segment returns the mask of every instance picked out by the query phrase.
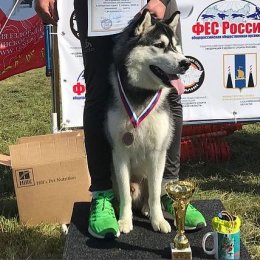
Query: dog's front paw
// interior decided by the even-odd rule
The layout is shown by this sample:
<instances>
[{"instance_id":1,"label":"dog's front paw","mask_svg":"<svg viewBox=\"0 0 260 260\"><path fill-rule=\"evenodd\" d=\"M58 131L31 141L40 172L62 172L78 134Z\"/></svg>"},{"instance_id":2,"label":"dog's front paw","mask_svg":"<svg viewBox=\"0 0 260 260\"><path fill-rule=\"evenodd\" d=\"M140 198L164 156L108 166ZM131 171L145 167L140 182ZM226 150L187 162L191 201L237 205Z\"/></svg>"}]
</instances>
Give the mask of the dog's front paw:
<instances>
[{"instance_id":1,"label":"dog's front paw","mask_svg":"<svg viewBox=\"0 0 260 260\"><path fill-rule=\"evenodd\" d=\"M171 227L169 223L163 218L159 219L156 219L151 221L154 231L159 231L163 233L167 233L171 232Z\"/></svg>"},{"instance_id":2,"label":"dog's front paw","mask_svg":"<svg viewBox=\"0 0 260 260\"><path fill-rule=\"evenodd\" d=\"M127 233L128 233L133 230L133 224L132 219L121 219L118 221L119 227L120 232Z\"/></svg>"}]
</instances>

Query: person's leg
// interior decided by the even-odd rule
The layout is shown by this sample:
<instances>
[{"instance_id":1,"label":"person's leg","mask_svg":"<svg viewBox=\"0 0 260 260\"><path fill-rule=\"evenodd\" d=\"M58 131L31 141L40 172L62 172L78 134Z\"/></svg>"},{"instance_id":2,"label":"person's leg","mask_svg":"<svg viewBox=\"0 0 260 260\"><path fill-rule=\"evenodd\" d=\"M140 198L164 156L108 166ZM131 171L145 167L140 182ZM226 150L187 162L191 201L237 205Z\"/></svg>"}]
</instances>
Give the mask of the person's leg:
<instances>
[{"instance_id":1,"label":"person's leg","mask_svg":"<svg viewBox=\"0 0 260 260\"><path fill-rule=\"evenodd\" d=\"M163 177L163 182L162 187L164 187L167 182L171 180L179 180L180 163L181 141L182 130L183 118L182 110L181 97L177 95L173 92L172 91L168 98L168 101L170 105L171 112L173 116L173 122L174 128L173 137L171 141L170 147L168 148L166 160L165 169ZM166 191L162 190L162 195L164 195Z\"/></svg>"},{"instance_id":2,"label":"person's leg","mask_svg":"<svg viewBox=\"0 0 260 260\"><path fill-rule=\"evenodd\" d=\"M181 97L177 95L172 91L168 99L173 117L174 127L173 137L169 148L167 152L166 162L164 174L162 184L162 195L161 199L163 208L169 213L174 214L171 199L166 195L165 186L167 182L171 181L175 181L179 180L180 162L181 144L181 140L183 120L183 114L182 110ZM207 225L204 217L199 211L190 204L189 204L187 208L185 220L185 230L191 230L201 228ZM165 19L169 18L177 9L176 1L174 0L169 3L166 10ZM177 32L181 44L181 30L179 25Z\"/></svg>"},{"instance_id":3,"label":"person's leg","mask_svg":"<svg viewBox=\"0 0 260 260\"><path fill-rule=\"evenodd\" d=\"M182 112L181 97L172 92L168 99L173 116L174 128L173 137L169 148L167 152L166 162L164 174L162 184L162 195L161 199L163 208L168 212L173 215L174 215L172 204L172 200L166 195L165 188L166 183L170 181L175 181L179 180L180 162L181 141L182 125L183 121ZM189 204L187 208L185 219L185 230L192 230L201 228L207 225L203 216L199 211L190 204Z\"/></svg>"},{"instance_id":4,"label":"person's leg","mask_svg":"<svg viewBox=\"0 0 260 260\"><path fill-rule=\"evenodd\" d=\"M85 138L85 144L89 171L91 178L91 189L93 197L91 208L89 223L89 230L90 234L98 238L103 238L109 236L118 236L119 232L118 225L112 205L112 201L114 197L112 190L111 175L112 157L111 148L105 134L104 125L106 110L107 100L111 89L111 85L109 81L109 70L112 59L113 40L110 36L102 37L87 37L87 18L88 10L87 1L83 0L74 0L75 12L79 35L81 43L85 70L84 73L86 84L86 96L83 119L83 123Z\"/></svg>"}]
</instances>

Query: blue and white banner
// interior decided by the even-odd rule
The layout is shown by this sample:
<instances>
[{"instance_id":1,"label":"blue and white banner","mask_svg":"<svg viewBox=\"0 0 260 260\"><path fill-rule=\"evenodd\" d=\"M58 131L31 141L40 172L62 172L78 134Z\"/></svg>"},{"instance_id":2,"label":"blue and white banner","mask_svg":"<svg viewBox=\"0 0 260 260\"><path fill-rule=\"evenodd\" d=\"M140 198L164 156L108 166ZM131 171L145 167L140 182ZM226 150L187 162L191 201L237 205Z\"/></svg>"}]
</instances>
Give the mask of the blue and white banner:
<instances>
[{"instance_id":1,"label":"blue and white banner","mask_svg":"<svg viewBox=\"0 0 260 260\"><path fill-rule=\"evenodd\" d=\"M185 0L176 0L181 13L182 40L184 53L190 60L192 64L186 74L182 77L185 87L185 92L182 96L182 101L184 112L184 120L186 124L193 124L221 122L248 121L260 121L260 83L259 79L260 49L260 0L249 1L245 0L199 0L195 1ZM82 126L82 122L85 92L89 88L84 84L82 55L77 33L77 28L72 1L68 0L58 1L58 6L60 19L58 28L62 97L62 122L69 127ZM87 47L91 49L92 45Z\"/></svg>"},{"instance_id":2,"label":"blue and white banner","mask_svg":"<svg viewBox=\"0 0 260 260\"><path fill-rule=\"evenodd\" d=\"M184 110L184 119L186 123L218 122L251 121L260 121L260 93L259 70L258 65L260 60L259 56L260 50L260 1L234 0L223 0L219 1L207 0L200 0L186 5L185 10L186 16L182 18L182 37L184 54L188 56L192 63L191 67L183 77L186 89L182 99ZM181 8L181 0L178 1Z\"/></svg>"}]
</instances>

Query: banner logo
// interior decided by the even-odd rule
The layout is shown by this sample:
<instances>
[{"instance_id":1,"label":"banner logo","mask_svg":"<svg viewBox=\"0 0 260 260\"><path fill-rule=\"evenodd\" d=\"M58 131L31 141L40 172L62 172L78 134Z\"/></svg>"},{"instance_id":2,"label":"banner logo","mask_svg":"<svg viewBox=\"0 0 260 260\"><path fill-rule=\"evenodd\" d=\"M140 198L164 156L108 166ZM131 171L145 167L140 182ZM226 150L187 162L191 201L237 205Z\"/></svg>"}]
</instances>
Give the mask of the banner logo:
<instances>
[{"instance_id":1,"label":"banner logo","mask_svg":"<svg viewBox=\"0 0 260 260\"><path fill-rule=\"evenodd\" d=\"M249 54L228 54L224 55L224 87L230 89L239 89L256 87L257 77L257 54L255 53Z\"/></svg>"},{"instance_id":2,"label":"banner logo","mask_svg":"<svg viewBox=\"0 0 260 260\"><path fill-rule=\"evenodd\" d=\"M180 77L185 86L185 90L184 94L188 94L194 92L200 88L204 81L205 75L204 67L203 66L201 62L195 58L190 56L186 56L186 58L188 58L191 63L190 67L189 68L184 75L181 75Z\"/></svg>"},{"instance_id":3,"label":"banner logo","mask_svg":"<svg viewBox=\"0 0 260 260\"><path fill-rule=\"evenodd\" d=\"M78 30L76 19L75 11L73 11L70 17L70 27L73 34L77 39L79 39L79 35Z\"/></svg>"},{"instance_id":4,"label":"banner logo","mask_svg":"<svg viewBox=\"0 0 260 260\"><path fill-rule=\"evenodd\" d=\"M84 75L84 69L80 74L77 79L77 83L76 84L72 86L73 93L77 94L75 95L77 96L73 96L73 100L76 100L85 99L85 95L86 89Z\"/></svg>"},{"instance_id":5,"label":"banner logo","mask_svg":"<svg viewBox=\"0 0 260 260\"><path fill-rule=\"evenodd\" d=\"M256 5L248 1L244 0L236 1L238 0L221 0L214 3L205 8L200 14L197 19L196 23L192 25L193 40L201 39L238 38L256 37L260 37L260 8Z\"/></svg>"}]
</instances>

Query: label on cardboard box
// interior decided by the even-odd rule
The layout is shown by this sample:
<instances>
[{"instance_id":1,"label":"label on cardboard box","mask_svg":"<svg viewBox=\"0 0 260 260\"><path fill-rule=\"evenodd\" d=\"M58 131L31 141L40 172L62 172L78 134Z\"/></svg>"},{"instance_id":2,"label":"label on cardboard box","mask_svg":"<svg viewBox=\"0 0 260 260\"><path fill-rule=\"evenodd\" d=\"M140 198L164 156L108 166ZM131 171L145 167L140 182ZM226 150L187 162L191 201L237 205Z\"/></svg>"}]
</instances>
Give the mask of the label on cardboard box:
<instances>
[{"instance_id":1,"label":"label on cardboard box","mask_svg":"<svg viewBox=\"0 0 260 260\"><path fill-rule=\"evenodd\" d=\"M17 188L24 187L32 186L35 185L33 173L33 169L31 168L27 169L25 169L15 170L14 175L15 173L16 180L16 184Z\"/></svg>"},{"instance_id":2,"label":"label on cardboard box","mask_svg":"<svg viewBox=\"0 0 260 260\"><path fill-rule=\"evenodd\" d=\"M13 177L19 213L20 221L26 224L56 223L65 224L70 223L73 207L75 202L87 202L91 200L91 196L88 190L90 185L90 177L88 172L84 144L84 138L82 130L73 132L33 137L23 138L15 145L10 146L10 152L12 161Z\"/></svg>"}]
</instances>

